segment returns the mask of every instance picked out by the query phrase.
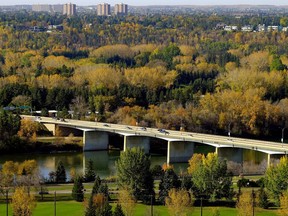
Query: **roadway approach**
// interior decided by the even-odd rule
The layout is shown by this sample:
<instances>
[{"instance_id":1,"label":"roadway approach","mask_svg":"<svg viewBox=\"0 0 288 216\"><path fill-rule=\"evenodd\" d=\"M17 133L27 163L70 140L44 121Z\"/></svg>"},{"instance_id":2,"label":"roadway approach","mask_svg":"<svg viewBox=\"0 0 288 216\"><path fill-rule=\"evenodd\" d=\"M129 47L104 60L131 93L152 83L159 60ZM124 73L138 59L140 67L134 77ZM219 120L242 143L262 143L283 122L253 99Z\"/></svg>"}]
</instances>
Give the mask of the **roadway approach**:
<instances>
[{"instance_id":1,"label":"roadway approach","mask_svg":"<svg viewBox=\"0 0 288 216\"><path fill-rule=\"evenodd\" d=\"M267 163L269 166L271 156L276 155L286 155L288 152L288 144L282 143L233 137L207 134L199 133L170 130L160 130L156 128L145 128L137 126L114 124L100 122L84 121L68 119L60 119L48 117L43 117L27 116L23 116L23 118L29 118L34 121L37 121L43 124L55 135L55 128L62 129L75 129L83 131L83 151L102 150L108 150L108 137L109 133L121 135L124 137L124 152L127 148L140 147L144 149L146 153L149 153L150 147L150 139L151 137L167 141L167 163L176 162L186 162L193 156L195 143L200 144L207 145L215 147L215 152L221 157L228 155L233 158L235 162L243 162L241 151L247 149L261 152L267 154Z\"/></svg>"}]
</instances>

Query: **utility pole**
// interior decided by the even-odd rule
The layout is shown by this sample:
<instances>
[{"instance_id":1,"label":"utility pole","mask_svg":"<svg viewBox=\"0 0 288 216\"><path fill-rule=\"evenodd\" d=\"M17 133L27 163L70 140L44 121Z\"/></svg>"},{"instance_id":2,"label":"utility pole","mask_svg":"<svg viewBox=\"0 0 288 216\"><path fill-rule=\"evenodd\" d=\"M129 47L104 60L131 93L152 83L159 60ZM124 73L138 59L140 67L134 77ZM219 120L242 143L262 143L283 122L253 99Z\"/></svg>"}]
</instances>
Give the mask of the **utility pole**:
<instances>
[{"instance_id":1,"label":"utility pole","mask_svg":"<svg viewBox=\"0 0 288 216\"><path fill-rule=\"evenodd\" d=\"M54 193L54 216L56 216L56 190Z\"/></svg>"},{"instance_id":2,"label":"utility pole","mask_svg":"<svg viewBox=\"0 0 288 216\"><path fill-rule=\"evenodd\" d=\"M8 189L6 189L6 216L8 216L9 211L8 206L9 208L9 204L8 193Z\"/></svg>"},{"instance_id":3,"label":"utility pole","mask_svg":"<svg viewBox=\"0 0 288 216\"><path fill-rule=\"evenodd\" d=\"M149 195L151 196L151 211L150 215L153 216L153 195Z\"/></svg>"}]
</instances>

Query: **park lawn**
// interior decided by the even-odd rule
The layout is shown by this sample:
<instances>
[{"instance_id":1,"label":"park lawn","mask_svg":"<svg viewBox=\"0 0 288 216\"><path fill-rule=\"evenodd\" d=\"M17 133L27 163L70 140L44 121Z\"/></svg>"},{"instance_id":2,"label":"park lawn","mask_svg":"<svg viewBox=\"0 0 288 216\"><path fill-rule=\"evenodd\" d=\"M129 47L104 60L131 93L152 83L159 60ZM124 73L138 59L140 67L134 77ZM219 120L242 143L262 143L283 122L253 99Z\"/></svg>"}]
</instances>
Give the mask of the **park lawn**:
<instances>
[{"instance_id":1,"label":"park lawn","mask_svg":"<svg viewBox=\"0 0 288 216\"><path fill-rule=\"evenodd\" d=\"M62 216L64 215L75 216L79 216L84 215L84 207L83 203L74 201L60 201L62 202L57 202L56 207L56 215ZM36 207L33 211L33 216L49 216L54 215L54 202L37 202L37 206ZM5 216L6 214L6 205L1 203L0 206L0 214L1 216ZM12 216L12 209L10 204L9 207L9 216Z\"/></svg>"},{"instance_id":2,"label":"park lawn","mask_svg":"<svg viewBox=\"0 0 288 216\"><path fill-rule=\"evenodd\" d=\"M84 207L83 203L72 201L58 201L56 207L56 213L60 216L64 215L75 216L79 216L84 215ZM54 202L37 202L37 206L33 212L33 216L49 216L54 215ZM212 216L213 208L218 208L221 216L232 216L237 215L237 211L235 208L223 207L203 207L203 215L208 216ZM150 215L150 210L151 206L141 204L137 204L135 208L133 216L137 216ZM255 208L255 215L260 216L277 216L276 210L267 210ZM153 206L154 215L169 216L168 209L164 206ZM189 215L200 215L200 211L201 211L200 207L193 207L193 208ZM0 205L0 215L6 215L6 206L3 202ZM9 216L12 216L12 210L9 204ZM113 208L117 204L112 204Z\"/></svg>"}]
</instances>

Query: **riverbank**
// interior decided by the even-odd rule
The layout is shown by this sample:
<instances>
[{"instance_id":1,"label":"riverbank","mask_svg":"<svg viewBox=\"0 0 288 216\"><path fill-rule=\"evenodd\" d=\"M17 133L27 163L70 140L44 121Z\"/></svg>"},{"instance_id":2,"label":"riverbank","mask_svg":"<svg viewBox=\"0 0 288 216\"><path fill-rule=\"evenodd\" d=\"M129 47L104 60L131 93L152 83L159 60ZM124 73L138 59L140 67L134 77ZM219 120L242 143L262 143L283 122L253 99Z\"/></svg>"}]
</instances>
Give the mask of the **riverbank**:
<instances>
[{"instance_id":1,"label":"riverbank","mask_svg":"<svg viewBox=\"0 0 288 216\"><path fill-rule=\"evenodd\" d=\"M1 149L0 154L1 155L8 154L29 153L41 153L62 152L82 152L83 150L83 146L82 137L37 137L35 141L21 139L21 146L18 142L12 143L9 146L9 148Z\"/></svg>"}]
</instances>

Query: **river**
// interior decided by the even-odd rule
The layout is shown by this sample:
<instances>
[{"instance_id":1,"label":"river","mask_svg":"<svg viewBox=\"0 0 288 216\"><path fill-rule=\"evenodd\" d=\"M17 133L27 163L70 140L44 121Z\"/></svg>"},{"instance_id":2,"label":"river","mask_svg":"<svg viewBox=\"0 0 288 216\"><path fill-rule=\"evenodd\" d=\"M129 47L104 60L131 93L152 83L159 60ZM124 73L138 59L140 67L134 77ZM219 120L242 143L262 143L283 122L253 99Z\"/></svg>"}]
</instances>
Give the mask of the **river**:
<instances>
[{"instance_id":1,"label":"river","mask_svg":"<svg viewBox=\"0 0 288 216\"><path fill-rule=\"evenodd\" d=\"M104 178L116 175L115 161L120 157L120 151L115 150L111 151L100 151L76 152L42 153L44 154L37 153L5 155L0 155L0 166L6 161L22 162L25 160L36 160L38 164L40 172L44 178L48 178L51 171L55 171L59 161L62 161L66 170L68 180L70 177L70 171L73 167L78 174L83 174L85 167L90 159L93 161L94 169L99 177ZM225 158L228 160L228 167L236 176L240 173L249 174L263 174L267 166L267 154L256 151L248 150L242 150L238 153L236 152L238 162L235 162L235 153L233 156L233 148L226 150ZM166 161L166 155L152 154L151 157L151 167L158 165L163 165ZM179 174L187 171L188 163L176 163L172 164L176 172ZM280 160L278 156L271 162L276 163Z\"/></svg>"},{"instance_id":2,"label":"river","mask_svg":"<svg viewBox=\"0 0 288 216\"><path fill-rule=\"evenodd\" d=\"M120 156L120 151L112 150L114 151L99 151L79 152L45 153L41 154L37 153L24 154L0 155L0 166L7 161L11 160L15 162L22 162L25 160L36 160L41 174L45 178L49 178L49 172L56 170L57 165L59 161L63 162L67 174L68 180L70 177L70 171L73 167L78 174L83 174L83 170L84 170L87 163L90 159L93 161L94 169L101 178L105 178L116 174L115 166L115 162ZM151 158L151 168L155 165L163 165L166 161L166 156L152 155ZM175 168L178 172L187 170L188 164L186 163L175 163Z\"/></svg>"}]
</instances>

